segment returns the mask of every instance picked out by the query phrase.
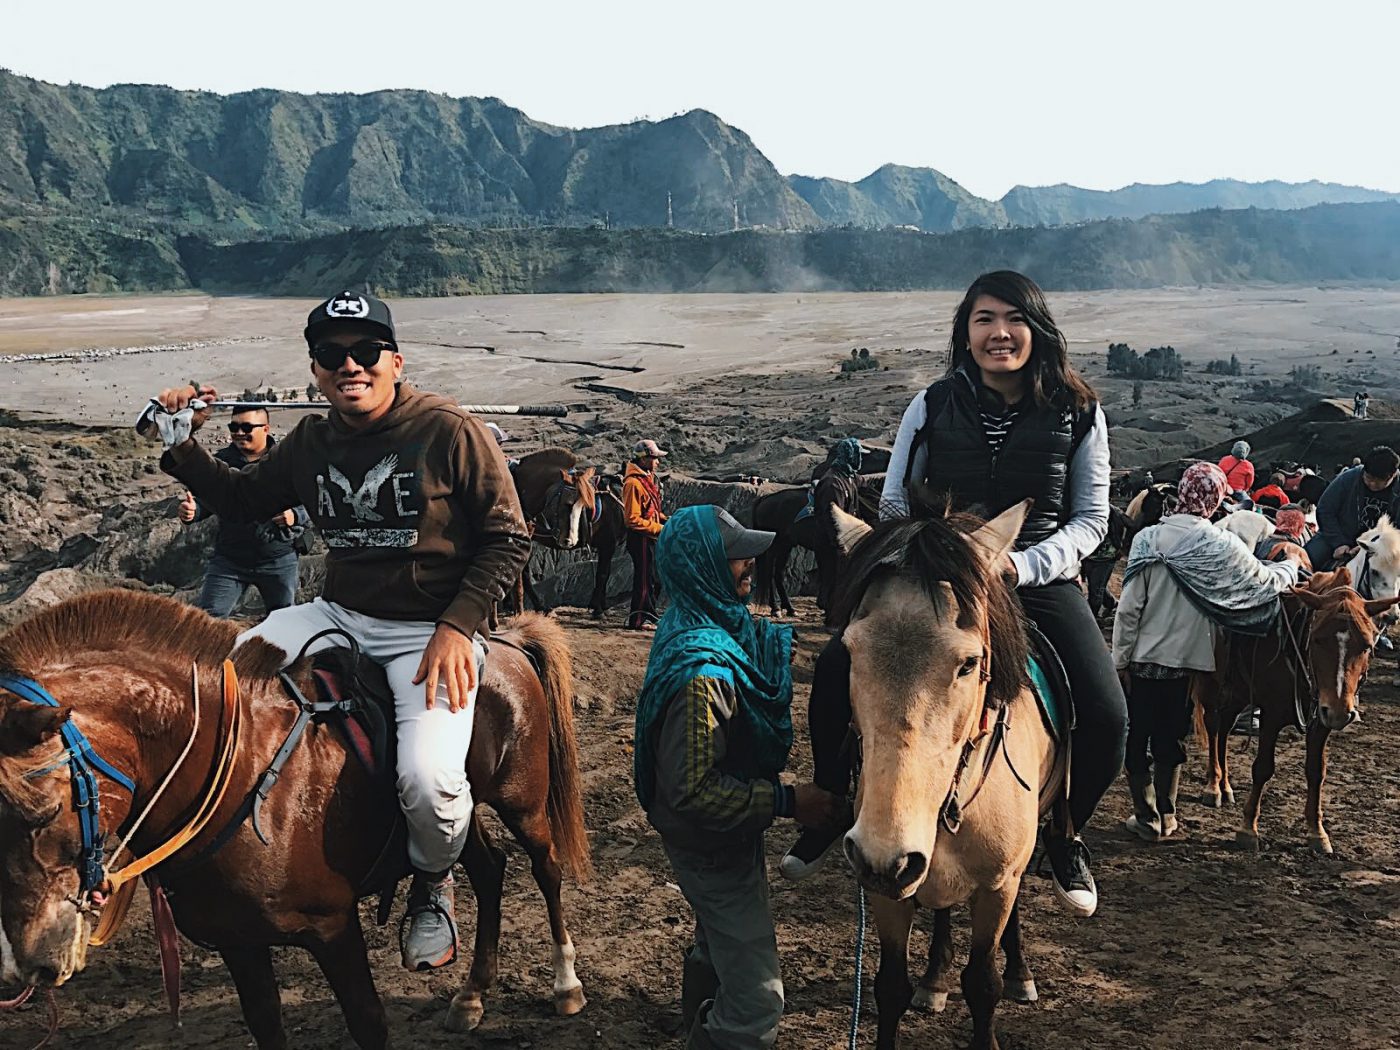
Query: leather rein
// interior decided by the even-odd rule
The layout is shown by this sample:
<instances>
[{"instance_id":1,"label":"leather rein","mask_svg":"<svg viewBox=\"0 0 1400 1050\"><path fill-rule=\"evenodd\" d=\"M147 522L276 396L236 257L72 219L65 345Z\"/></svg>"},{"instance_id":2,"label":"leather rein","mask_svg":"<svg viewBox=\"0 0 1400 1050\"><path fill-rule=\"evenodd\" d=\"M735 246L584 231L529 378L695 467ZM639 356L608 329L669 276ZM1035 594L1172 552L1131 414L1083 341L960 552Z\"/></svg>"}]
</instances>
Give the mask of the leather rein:
<instances>
[{"instance_id":1,"label":"leather rein","mask_svg":"<svg viewBox=\"0 0 1400 1050\"><path fill-rule=\"evenodd\" d=\"M221 741L215 744L216 756L208 784L193 816L181 827L165 836L157 847L119 867L114 866L190 756L202 725L197 664L191 666L191 690L194 718L188 742L109 858L105 858L99 794L94 773L100 773L135 796L137 788L131 778L101 758L70 718L61 729L66 751L55 761L24 774L29 780L68 765L82 838L79 862L80 893L76 903L82 912L101 911L89 945L102 946L121 929L139 877L157 867L185 847L205 829L226 797L242 740L242 708L237 677L231 660L224 660L222 670ZM25 701L56 708L59 704L39 682L16 675L0 675L0 685Z\"/></svg>"}]
</instances>

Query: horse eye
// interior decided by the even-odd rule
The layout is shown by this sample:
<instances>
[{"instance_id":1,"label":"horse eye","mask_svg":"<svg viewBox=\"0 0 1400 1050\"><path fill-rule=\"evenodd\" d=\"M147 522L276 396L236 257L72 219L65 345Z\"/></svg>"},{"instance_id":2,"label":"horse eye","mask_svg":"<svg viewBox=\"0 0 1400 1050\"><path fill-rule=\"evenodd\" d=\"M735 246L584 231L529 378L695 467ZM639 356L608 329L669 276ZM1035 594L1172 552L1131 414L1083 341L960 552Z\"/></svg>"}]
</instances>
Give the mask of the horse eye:
<instances>
[{"instance_id":1,"label":"horse eye","mask_svg":"<svg viewBox=\"0 0 1400 1050\"><path fill-rule=\"evenodd\" d=\"M958 677L964 677L970 674L977 669L980 663L980 657L974 656L968 656L961 664L958 671Z\"/></svg>"}]
</instances>

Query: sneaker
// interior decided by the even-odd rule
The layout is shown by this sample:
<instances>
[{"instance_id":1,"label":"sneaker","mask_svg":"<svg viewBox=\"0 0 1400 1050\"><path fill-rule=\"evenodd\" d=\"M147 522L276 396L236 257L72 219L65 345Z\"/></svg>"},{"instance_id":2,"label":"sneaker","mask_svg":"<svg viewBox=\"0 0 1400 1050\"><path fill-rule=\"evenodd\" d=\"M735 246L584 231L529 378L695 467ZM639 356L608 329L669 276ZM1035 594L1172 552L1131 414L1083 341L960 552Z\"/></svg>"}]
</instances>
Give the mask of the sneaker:
<instances>
[{"instance_id":1,"label":"sneaker","mask_svg":"<svg viewBox=\"0 0 1400 1050\"><path fill-rule=\"evenodd\" d=\"M1126 829L1144 841L1156 842L1160 837L1164 837L1165 833L1160 833L1156 824L1149 820L1140 820L1138 816L1135 814L1128 817L1124 824Z\"/></svg>"},{"instance_id":2,"label":"sneaker","mask_svg":"<svg viewBox=\"0 0 1400 1050\"><path fill-rule=\"evenodd\" d=\"M456 961L458 950L458 932L454 915L453 879L450 873L437 883L416 874L409 895L408 911L399 930L403 968L414 972L441 968Z\"/></svg>"},{"instance_id":3,"label":"sneaker","mask_svg":"<svg viewBox=\"0 0 1400 1050\"><path fill-rule=\"evenodd\" d=\"M1065 908L1078 917L1086 918L1093 915L1097 906L1097 890L1089 865L1090 854L1087 845L1077 836L1069 840L1053 834L1046 843L1046 855L1052 870L1052 883L1056 895Z\"/></svg>"},{"instance_id":4,"label":"sneaker","mask_svg":"<svg viewBox=\"0 0 1400 1050\"><path fill-rule=\"evenodd\" d=\"M1242 712L1237 718L1231 730L1231 735L1257 736L1259 732L1259 717L1257 708L1249 708Z\"/></svg>"},{"instance_id":5,"label":"sneaker","mask_svg":"<svg viewBox=\"0 0 1400 1050\"><path fill-rule=\"evenodd\" d=\"M780 861L780 873L790 881L801 881L810 877L819 870L826 856L842 837L844 831L837 829L816 829L804 827L798 838Z\"/></svg>"}]
</instances>

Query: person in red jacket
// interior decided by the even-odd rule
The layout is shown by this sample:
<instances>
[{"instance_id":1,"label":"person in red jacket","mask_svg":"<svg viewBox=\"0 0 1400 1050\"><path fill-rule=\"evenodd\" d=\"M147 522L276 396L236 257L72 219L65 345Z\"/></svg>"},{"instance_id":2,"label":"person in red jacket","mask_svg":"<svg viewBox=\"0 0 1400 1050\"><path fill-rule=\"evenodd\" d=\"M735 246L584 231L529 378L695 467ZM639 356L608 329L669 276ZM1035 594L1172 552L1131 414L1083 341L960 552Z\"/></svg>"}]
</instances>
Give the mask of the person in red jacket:
<instances>
[{"instance_id":1,"label":"person in red jacket","mask_svg":"<svg viewBox=\"0 0 1400 1050\"><path fill-rule=\"evenodd\" d=\"M633 582L627 628L635 630L655 630L660 589L655 566L655 545L667 517L661 510L662 497L655 470L661 458L667 455L653 439L638 441L633 450L633 460L626 465L623 486L624 523L627 530L626 546L633 565Z\"/></svg>"},{"instance_id":2,"label":"person in red jacket","mask_svg":"<svg viewBox=\"0 0 1400 1050\"><path fill-rule=\"evenodd\" d=\"M1230 453L1219 461L1218 466L1225 475L1229 492L1250 492L1253 487L1255 478L1255 468L1248 458L1252 449L1248 442L1241 440L1234 443Z\"/></svg>"},{"instance_id":3,"label":"person in red jacket","mask_svg":"<svg viewBox=\"0 0 1400 1050\"><path fill-rule=\"evenodd\" d=\"M1270 475L1268 484L1254 491L1251 497L1256 506L1272 508L1276 510L1290 503L1292 499L1282 486L1285 479L1282 473L1276 472Z\"/></svg>"}]
</instances>

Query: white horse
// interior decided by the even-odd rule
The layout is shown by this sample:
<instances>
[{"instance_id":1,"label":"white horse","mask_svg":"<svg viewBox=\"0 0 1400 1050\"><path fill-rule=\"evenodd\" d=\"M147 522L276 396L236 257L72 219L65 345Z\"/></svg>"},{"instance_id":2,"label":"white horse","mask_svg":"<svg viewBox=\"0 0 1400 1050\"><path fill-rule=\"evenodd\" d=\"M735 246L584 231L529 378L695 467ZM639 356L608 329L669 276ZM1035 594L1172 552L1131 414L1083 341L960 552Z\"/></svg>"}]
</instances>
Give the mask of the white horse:
<instances>
[{"instance_id":1,"label":"white horse","mask_svg":"<svg viewBox=\"0 0 1400 1050\"><path fill-rule=\"evenodd\" d=\"M1388 515L1383 515L1375 527L1361 534L1356 541L1358 549L1347 564L1356 590L1366 599L1386 599L1400 594L1400 529L1390 522ZM1400 614L1393 607L1376 618L1382 629L1391 626L1400 618Z\"/></svg>"},{"instance_id":2,"label":"white horse","mask_svg":"<svg viewBox=\"0 0 1400 1050\"><path fill-rule=\"evenodd\" d=\"M1237 511L1226 515L1216 523L1219 528L1240 538L1251 552L1266 538L1274 533L1275 523L1261 513L1250 511Z\"/></svg>"}]
</instances>

